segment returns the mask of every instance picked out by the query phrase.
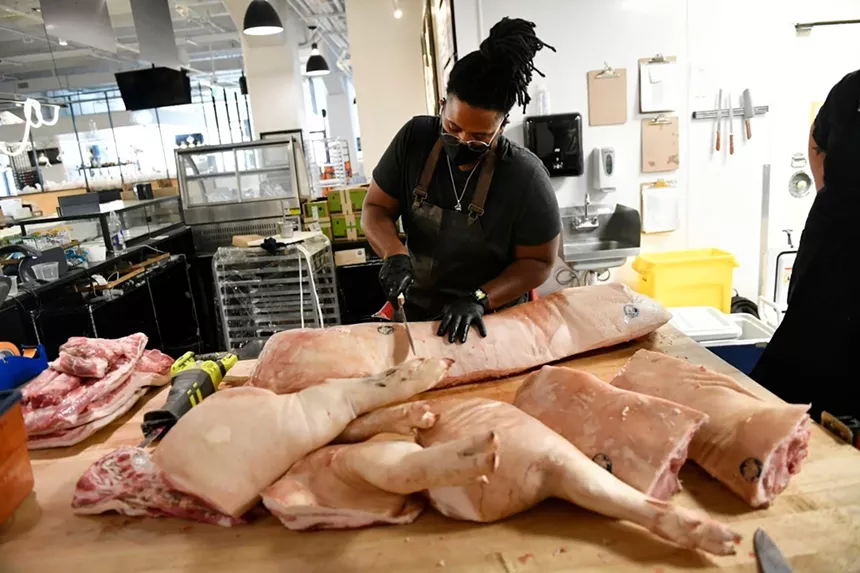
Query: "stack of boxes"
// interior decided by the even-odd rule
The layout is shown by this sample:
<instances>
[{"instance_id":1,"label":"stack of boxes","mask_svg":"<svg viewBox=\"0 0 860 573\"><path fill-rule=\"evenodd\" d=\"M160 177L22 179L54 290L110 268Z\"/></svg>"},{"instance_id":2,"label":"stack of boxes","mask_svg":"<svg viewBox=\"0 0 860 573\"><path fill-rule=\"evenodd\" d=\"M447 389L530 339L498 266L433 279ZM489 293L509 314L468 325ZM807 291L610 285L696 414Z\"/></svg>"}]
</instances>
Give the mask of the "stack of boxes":
<instances>
[{"instance_id":1,"label":"stack of boxes","mask_svg":"<svg viewBox=\"0 0 860 573\"><path fill-rule=\"evenodd\" d=\"M304 207L305 225L306 230L320 230L332 240L357 240L365 236L361 228L361 210L367 191L367 186L359 186L332 190L328 194L326 200L317 201L306 203Z\"/></svg>"}]
</instances>

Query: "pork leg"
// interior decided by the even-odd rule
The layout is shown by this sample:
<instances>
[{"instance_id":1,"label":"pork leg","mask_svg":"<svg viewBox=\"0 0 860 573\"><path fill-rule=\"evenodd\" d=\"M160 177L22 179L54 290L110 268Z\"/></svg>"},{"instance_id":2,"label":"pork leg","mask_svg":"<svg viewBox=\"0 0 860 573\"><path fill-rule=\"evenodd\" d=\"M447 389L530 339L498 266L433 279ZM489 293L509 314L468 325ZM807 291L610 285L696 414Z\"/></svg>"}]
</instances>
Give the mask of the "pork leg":
<instances>
[{"instance_id":1,"label":"pork leg","mask_svg":"<svg viewBox=\"0 0 860 573\"><path fill-rule=\"evenodd\" d=\"M355 443L364 441L380 433L392 433L406 435L412 435L416 430L430 428L436 422L436 416L432 413L429 405L425 402L410 402L404 404L378 409L363 415L352 421L342 433L334 441L346 443Z\"/></svg>"},{"instance_id":2,"label":"pork leg","mask_svg":"<svg viewBox=\"0 0 860 573\"><path fill-rule=\"evenodd\" d=\"M733 554L735 542L739 541L740 537L723 524L683 508L648 496L610 475L574 447L564 449L565 457L550 459L549 475L547 483L549 496L560 498L595 512L636 523L656 534L685 548L702 550L719 555Z\"/></svg>"},{"instance_id":3,"label":"pork leg","mask_svg":"<svg viewBox=\"0 0 860 573\"><path fill-rule=\"evenodd\" d=\"M391 403L402 401L435 385L450 368L450 361L443 359L418 358L375 376L356 380L331 380L295 394L277 395L268 390L250 387L228 389L217 393L183 416L154 452L153 460L174 489L194 495L225 514L238 517L257 502L261 492L279 478L300 458L330 442L358 415Z\"/></svg>"},{"instance_id":4,"label":"pork leg","mask_svg":"<svg viewBox=\"0 0 860 573\"><path fill-rule=\"evenodd\" d=\"M289 529L300 530L326 528L356 528L378 523L397 524L412 522L423 509L422 499L411 494L433 487L464 484L491 473L495 467L498 442L494 433L490 432L424 449L410 441L376 441L353 445L338 445L321 448L296 463L285 476L262 493L264 505Z\"/></svg>"},{"instance_id":5,"label":"pork leg","mask_svg":"<svg viewBox=\"0 0 860 573\"><path fill-rule=\"evenodd\" d=\"M428 495L435 508L445 515L453 518L482 522L496 521L525 510L550 497L558 497L602 514L634 522L683 547L700 549L721 555L735 553L734 543L740 538L725 526L707 518L648 496L621 481L589 459L572 444L539 421L510 404L479 398L463 399L444 398L429 401L430 407L439 417L433 427L418 432L419 443L425 447L492 430L499 435L499 465L487 482L454 487L429 488Z\"/></svg>"}]
</instances>

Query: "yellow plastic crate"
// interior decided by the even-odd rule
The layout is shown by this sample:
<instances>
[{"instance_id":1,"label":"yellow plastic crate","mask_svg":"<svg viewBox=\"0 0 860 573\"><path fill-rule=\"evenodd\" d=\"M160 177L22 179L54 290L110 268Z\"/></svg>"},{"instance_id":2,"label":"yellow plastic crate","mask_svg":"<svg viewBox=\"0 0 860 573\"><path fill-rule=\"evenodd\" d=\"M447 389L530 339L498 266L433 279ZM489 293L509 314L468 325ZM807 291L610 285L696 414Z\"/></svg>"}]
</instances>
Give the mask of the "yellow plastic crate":
<instances>
[{"instance_id":1,"label":"yellow plastic crate","mask_svg":"<svg viewBox=\"0 0 860 573\"><path fill-rule=\"evenodd\" d=\"M632 267L639 275L637 290L668 307L711 306L729 314L731 307L733 269L739 265L731 253L715 248L649 253L638 256L634 261Z\"/></svg>"}]
</instances>

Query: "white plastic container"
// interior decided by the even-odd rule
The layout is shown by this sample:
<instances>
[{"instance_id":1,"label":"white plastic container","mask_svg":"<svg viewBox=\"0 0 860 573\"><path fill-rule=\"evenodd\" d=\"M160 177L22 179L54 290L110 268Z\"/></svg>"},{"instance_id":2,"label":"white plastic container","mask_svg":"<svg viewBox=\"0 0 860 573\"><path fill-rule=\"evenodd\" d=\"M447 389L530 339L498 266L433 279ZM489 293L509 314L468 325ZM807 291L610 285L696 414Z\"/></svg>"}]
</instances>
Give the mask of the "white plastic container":
<instances>
[{"instance_id":1,"label":"white plastic container","mask_svg":"<svg viewBox=\"0 0 860 573\"><path fill-rule=\"evenodd\" d=\"M720 310L709 306L699 307L677 307L668 309L672 316L670 324L694 340L703 343L707 341L722 340L732 340L740 338L742 334L742 327Z\"/></svg>"},{"instance_id":2,"label":"white plastic container","mask_svg":"<svg viewBox=\"0 0 860 573\"><path fill-rule=\"evenodd\" d=\"M42 263L33 265L32 268L33 273L36 278L41 281L53 281L59 279L58 264L57 260L52 262Z\"/></svg>"}]
</instances>

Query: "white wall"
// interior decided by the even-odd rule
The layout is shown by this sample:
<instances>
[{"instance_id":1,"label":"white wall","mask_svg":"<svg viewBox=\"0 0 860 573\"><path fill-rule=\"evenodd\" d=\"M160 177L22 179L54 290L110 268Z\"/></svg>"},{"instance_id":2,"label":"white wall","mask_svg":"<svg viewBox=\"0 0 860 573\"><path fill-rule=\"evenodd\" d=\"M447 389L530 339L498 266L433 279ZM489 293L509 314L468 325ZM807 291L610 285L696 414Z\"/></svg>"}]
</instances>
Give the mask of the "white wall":
<instances>
[{"instance_id":1,"label":"white wall","mask_svg":"<svg viewBox=\"0 0 860 573\"><path fill-rule=\"evenodd\" d=\"M426 103L420 45L422 4L421 0L400 0L399 5L403 12L402 19L393 19L393 3L389 0L346 0L346 7L352 70L361 132L364 172L370 174L393 137L404 123L412 117L426 112Z\"/></svg>"},{"instance_id":2,"label":"white wall","mask_svg":"<svg viewBox=\"0 0 860 573\"><path fill-rule=\"evenodd\" d=\"M639 209L639 184L661 177L676 180L682 192L682 227L670 235L643 235L643 250L718 247L733 252L741 265L735 274L735 286L744 296L755 298L758 284L760 216L763 164L772 163L771 240L780 240L781 228L799 228L809 204L800 207L787 193L791 153L805 150L812 101L823 100L833 83L860 64L860 25L814 29L810 37L796 37L794 22L860 17L860 3L855 0L820 0L816 2L765 0L725 0L718 5L690 0L456 0L454 15L465 14L465 23L456 22L458 46L475 48L493 24L505 16L520 17L535 22L538 36L559 51L541 50L534 65L545 73L554 113L580 111L584 117L584 152L599 146L615 146L618 156L618 192L604 197L592 193L592 201L619 202ZM638 95L637 59L659 53L677 57L684 74L679 90L680 146L681 166L677 172L645 175L640 173L641 134ZM713 121L692 121L692 110L712 109L720 86L737 100L743 88L750 88L756 105L770 105L771 113L754 119L752 140L743 141L740 122L735 122L736 154L713 152ZM588 127L586 71L602 68L604 62L628 69L628 123L618 126ZM581 204L588 186L588 177L553 179L561 206ZM522 112L515 110L505 135L522 142ZM633 279L630 269L617 274L623 280Z\"/></svg>"}]
</instances>

